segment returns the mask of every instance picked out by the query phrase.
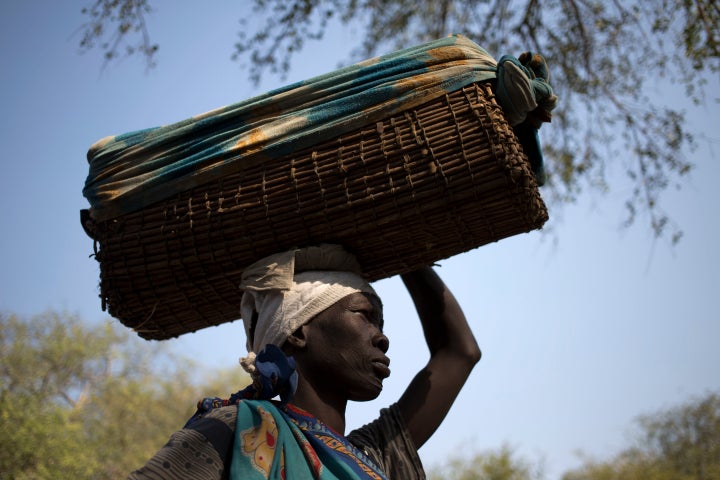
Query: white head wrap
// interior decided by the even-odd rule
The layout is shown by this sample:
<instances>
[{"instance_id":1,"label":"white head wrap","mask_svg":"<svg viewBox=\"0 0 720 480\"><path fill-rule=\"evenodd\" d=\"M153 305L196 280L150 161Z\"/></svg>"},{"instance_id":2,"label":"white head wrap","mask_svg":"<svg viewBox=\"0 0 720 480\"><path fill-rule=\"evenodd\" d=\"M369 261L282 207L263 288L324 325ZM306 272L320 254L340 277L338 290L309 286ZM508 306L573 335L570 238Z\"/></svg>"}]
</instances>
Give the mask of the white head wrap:
<instances>
[{"instance_id":1,"label":"white head wrap","mask_svg":"<svg viewBox=\"0 0 720 480\"><path fill-rule=\"evenodd\" d=\"M240 288L244 290L240 310L244 324L249 355L241 360L242 366L252 374L255 355L270 343L281 348L285 341L295 330L344 297L358 291L377 295L370 285L360 274L360 268L356 258L337 245L323 245L301 249L296 249L269 256L244 269Z\"/></svg>"}]
</instances>

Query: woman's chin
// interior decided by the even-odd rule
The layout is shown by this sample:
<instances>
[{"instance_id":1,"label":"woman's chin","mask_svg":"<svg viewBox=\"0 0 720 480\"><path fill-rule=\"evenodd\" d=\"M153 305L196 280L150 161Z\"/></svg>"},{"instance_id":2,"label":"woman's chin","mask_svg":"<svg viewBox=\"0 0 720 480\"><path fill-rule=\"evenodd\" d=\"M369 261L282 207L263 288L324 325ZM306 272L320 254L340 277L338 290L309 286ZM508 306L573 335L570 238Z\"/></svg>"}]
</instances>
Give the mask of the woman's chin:
<instances>
[{"instance_id":1,"label":"woman's chin","mask_svg":"<svg viewBox=\"0 0 720 480\"><path fill-rule=\"evenodd\" d=\"M382 380L378 380L372 387L362 391L356 392L349 400L361 402L366 401L370 401L374 400L379 397L383 389Z\"/></svg>"}]
</instances>

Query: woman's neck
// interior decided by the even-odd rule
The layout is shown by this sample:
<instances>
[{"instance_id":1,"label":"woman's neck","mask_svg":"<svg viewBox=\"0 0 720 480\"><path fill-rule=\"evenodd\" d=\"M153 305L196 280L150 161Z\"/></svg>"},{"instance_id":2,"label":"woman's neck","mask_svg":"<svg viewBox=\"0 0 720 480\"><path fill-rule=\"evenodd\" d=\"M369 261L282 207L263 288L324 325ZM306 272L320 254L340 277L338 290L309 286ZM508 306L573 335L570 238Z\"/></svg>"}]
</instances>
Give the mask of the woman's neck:
<instances>
[{"instance_id":1,"label":"woman's neck","mask_svg":"<svg viewBox=\"0 0 720 480\"><path fill-rule=\"evenodd\" d=\"M348 399L340 398L336 395L329 393L324 394L319 392L300 377L297 389L291 401L292 404L311 414L317 419L338 433L344 436L345 428L345 413Z\"/></svg>"}]
</instances>

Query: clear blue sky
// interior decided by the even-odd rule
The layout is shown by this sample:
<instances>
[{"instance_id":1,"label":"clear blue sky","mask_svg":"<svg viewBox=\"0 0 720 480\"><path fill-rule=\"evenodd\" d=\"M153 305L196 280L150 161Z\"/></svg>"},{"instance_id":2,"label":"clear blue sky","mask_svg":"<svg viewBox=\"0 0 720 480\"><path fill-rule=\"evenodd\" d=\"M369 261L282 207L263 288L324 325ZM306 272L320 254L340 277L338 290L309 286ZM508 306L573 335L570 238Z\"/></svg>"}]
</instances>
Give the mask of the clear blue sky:
<instances>
[{"instance_id":1,"label":"clear blue sky","mask_svg":"<svg viewBox=\"0 0 720 480\"><path fill-rule=\"evenodd\" d=\"M622 204L630 187L619 164L610 169L611 193L583 196L577 204L551 214L552 235L535 233L513 237L442 262L439 271L465 308L484 355L443 426L420 453L428 467L456 450L495 448L506 442L531 459L544 458L548 479L579 463L576 450L601 458L627 446L633 418L720 388L720 319L716 302L720 294L720 218L716 182L720 175L717 97L720 92L716 78L708 106L695 109L687 105L693 126L713 138L692 155L697 167L682 190L668 192L662 204L687 233L676 249L654 241L645 224L621 231ZM0 103L3 108L0 171L0 310L32 315L48 308L66 309L96 323L107 317L100 309L97 262L90 258L92 243L80 227L78 211L88 205L80 193L87 173L85 154L91 144L104 136L171 122L252 96L280 85L334 69L358 40L357 33L339 28L325 43L312 45L285 80L269 79L255 90L237 64L230 61L242 2L218 1L199 3L159 1L150 22L152 36L161 44L157 69L146 73L139 60L130 59L101 71L100 54L78 55L81 1L45 2L4 1L0 7ZM393 371L379 400L350 408L349 423L355 427L373 418L378 409L395 400L426 357L421 332L409 299L396 278L375 285L384 299ZM210 368L235 366L246 342L239 321L167 342L172 348L198 358ZM683 105L682 98L667 97L675 105Z\"/></svg>"}]
</instances>

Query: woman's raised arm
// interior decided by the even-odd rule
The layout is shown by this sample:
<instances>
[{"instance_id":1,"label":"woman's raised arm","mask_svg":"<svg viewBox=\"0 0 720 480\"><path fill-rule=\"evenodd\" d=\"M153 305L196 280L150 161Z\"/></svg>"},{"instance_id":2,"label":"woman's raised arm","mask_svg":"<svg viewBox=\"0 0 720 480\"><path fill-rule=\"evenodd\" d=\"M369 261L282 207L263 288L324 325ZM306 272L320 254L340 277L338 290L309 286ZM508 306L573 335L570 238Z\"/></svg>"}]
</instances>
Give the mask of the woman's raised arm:
<instances>
[{"instance_id":1,"label":"woman's raised arm","mask_svg":"<svg viewBox=\"0 0 720 480\"><path fill-rule=\"evenodd\" d=\"M480 360L481 351L457 301L437 274L431 267L425 267L403 275L401 277L416 307L430 353L430 358L426 366L418 372L398 402L414 445L418 448L426 442L442 422L474 366Z\"/></svg>"}]
</instances>

